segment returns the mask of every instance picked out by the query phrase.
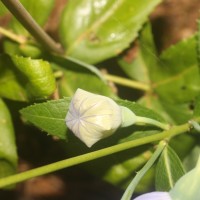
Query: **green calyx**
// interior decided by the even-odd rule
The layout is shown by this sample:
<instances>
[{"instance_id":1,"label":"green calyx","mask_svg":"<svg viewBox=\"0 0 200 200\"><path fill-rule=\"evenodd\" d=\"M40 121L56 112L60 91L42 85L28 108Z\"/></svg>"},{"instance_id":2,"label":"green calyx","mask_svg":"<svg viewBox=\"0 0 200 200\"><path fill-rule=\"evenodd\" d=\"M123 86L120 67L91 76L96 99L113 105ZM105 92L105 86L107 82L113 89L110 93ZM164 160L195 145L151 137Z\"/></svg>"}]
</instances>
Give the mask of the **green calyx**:
<instances>
[{"instance_id":1,"label":"green calyx","mask_svg":"<svg viewBox=\"0 0 200 200\"><path fill-rule=\"evenodd\" d=\"M161 122L154 119L149 118L145 117L137 116L129 109L127 107L121 106L120 105L122 117L122 122L121 127L126 127L130 126L134 124L139 125L143 125L147 124L155 126L165 130L168 130L170 128L169 124L166 124Z\"/></svg>"}]
</instances>

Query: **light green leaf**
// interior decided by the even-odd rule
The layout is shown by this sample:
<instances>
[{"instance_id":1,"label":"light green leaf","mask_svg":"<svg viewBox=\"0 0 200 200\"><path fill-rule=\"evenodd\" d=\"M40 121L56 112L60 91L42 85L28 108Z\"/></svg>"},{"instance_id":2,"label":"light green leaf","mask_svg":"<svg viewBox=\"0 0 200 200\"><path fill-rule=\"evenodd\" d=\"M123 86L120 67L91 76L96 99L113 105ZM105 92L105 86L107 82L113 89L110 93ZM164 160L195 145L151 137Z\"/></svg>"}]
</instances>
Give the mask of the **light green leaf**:
<instances>
[{"instance_id":1,"label":"light green leaf","mask_svg":"<svg viewBox=\"0 0 200 200\"><path fill-rule=\"evenodd\" d=\"M34 60L30 58L27 58L16 56L1 55L0 62L0 86L1 84L0 91L0 96L15 100L26 101L31 98L41 98L46 97L52 94L55 89L55 79L50 66L48 62L41 60Z\"/></svg>"},{"instance_id":2,"label":"light green leaf","mask_svg":"<svg viewBox=\"0 0 200 200\"><path fill-rule=\"evenodd\" d=\"M181 162L174 150L168 146L168 147L165 148L158 162L156 169L156 174L155 179L156 189L159 191L169 191L174 186L176 182L180 177L184 175L184 173L185 173Z\"/></svg>"},{"instance_id":3,"label":"light green leaf","mask_svg":"<svg viewBox=\"0 0 200 200\"><path fill-rule=\"evenodd\" d=\"M17 164L17 154L16 150L15 137L12 123L10 114L5 104L1 98L0 101L0 177L4 177L12 174L16 172Z\"/></svg>"},{"instance_id":4,"label":"light green leaf","mask_svg":"<svg viewBox=\"0 0 200 200\"><path fill-rule=\"evenodd\" d=\"M150 1L146 0L141 1L137 0L109 0L104 1L94 0L71 0L66 6L63 15L60 27L60 32L62 44L67 48L66 53L67 54L89 63L96 63L111 57L117 55L130 45L129 44L137 37L138 32L155 6L159 4L162 0L154 0Z\"/></svg>"},{"instance_id":5,"label":"light green leaf","mask_svg":"<svg viewBox=\"0 0 200 200\"><path fill-rule=\"evenodd\" d=\"M199 145L193 146L192 152L191 150L189 153L184 159L183 163L185 167L186 171L190 171L191 170L195 167L200 154L200 146Z\"/></svg>"},{"instance_id":6,"label":"light green leaf","mask_svg":"<svg viewBox=\"0 0 200 200\"><path fill-rule=\"evenodd\" d=\"M48 2L45 0L37 0L37 4L34 0L28 0L30 1L24 0L20 0L20 1L22 4L30 14L36 21L40 26L42 26L46 23L49 16L53 8L55 0L48 0ZM18 33L17 34L25 35L29 34L28 33L22 25L14 18L13 18L10 24L10 25L14 32Z\"/></svg>"}]
</instances>

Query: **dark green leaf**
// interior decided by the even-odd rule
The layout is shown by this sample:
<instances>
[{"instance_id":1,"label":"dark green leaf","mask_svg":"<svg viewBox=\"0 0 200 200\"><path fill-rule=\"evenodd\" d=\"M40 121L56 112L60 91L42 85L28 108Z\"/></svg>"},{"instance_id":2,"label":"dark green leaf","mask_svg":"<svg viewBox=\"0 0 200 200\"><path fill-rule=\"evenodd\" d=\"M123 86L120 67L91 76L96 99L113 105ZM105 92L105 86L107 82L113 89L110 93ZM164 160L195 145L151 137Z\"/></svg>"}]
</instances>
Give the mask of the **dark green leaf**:
<instances>
[{"instance_id":1,"label":"dark green leaf","mask_svg":"<svg viewBox=\"0 0 200 200\"><path fill-rule=\"evenodd\" d=\"M158 162L156 169L156 174L155 179L156 189L159 191L169 191L174 186L176 182L180 177L184 175L184 169L181 162L179 158L173 149L168 146L168 147L165 148Z\"/></svg>"},{"instance_id":2,"label":"dark green leaf","mask_svg":"<svg viewBox=\"0 0 200 200\"><path fill-rule=\"evenodd\" d=\"M2 177L10 175L16 172L17 164L17 154L16 150L15 137L12 123L10 114L6 106L2 100L1 98L0 100L0 177Z\"/></svg>"},{"instance_id":3,"label":"dark green leaf","mask_svg":"<svg viewBox=\"0 0 200 200\"><path fill-rule=\"evenodd\" d=\"M162 1L160 0L154 0L150 1L146 0L141 1L137 0L132 1L128 0L107 0L103 2L99 2L98 0L82 0L81 2L77 0L72 0L66 5L66 9L64 11L60 28L60 32L62 44L67 48L66 53L81 60L83 60L89 63L95 63L106 59L119 54L122 51L129 46L129 45L136 37L140 29L145 21L146 21L147 17L155 7L157 5Z\"/></svg>"},{"instance_id":4,"label":"dark green leaf","mask_svg":"<svg viewBox=\"0 0 200 200\"><path fill-rule=\"evenodd\" d=\"M48 2L45 0L37 0L37 4L34 0L20 0L20 1L26 9L36 21L40 26L43 26L46 22L51 12L54 5L55 0L48 0ZM28 33L18 21L14 18L13 18L10 25L13 30L18 34L25 35L29 34Z\"/></svg>"},{"instance_id":5,"label":"dark green leaf","mask_svg":"<svg viewBox=\"0 0 200 200\"><path fill-rule=\"evenodd\" d=\"M200 115L200 96L199 96L195 99L194 108L194 114L193 112L194 117L199 117Z\"/></svg>"},{"instance_id":6,"label":"dark green leaf","mask_svg":"<svg viewBox=\"0 0 200 200\"><path fill-rule=\"evenodd\" d=\"M1 55L0 62L0 85L1 83L0 92L0 96L15 100L25 101L31 98L41 98L46 97L52 94L55 89L55 79L50 66L48 62L41 60L33 60L33 59L16 56Z\"/></svg>"},{"instance_id":7,"label":"dark green leaf","mask_svg":"<svg viewBox=\"0 0 200 200\"><path fill-rule=\"evenodd\" d=\"M60 95L61 97L66 96L72 96L76 90L76 89L80 87L85 90L96 93L112 97L114 97L114 95L110 88L106 82L103 76L99 70L93 66L77 60L73 58L57 57L53 56L55 57L51 58L51 62L55 69L60 70L63 74L60 79L59 78L58 84Z\"/></svg>"},{"instance_id":8,"label":"dark green leaf","mask_svg":"<svg viewBox=\"0 0 200 200\"><path fill-rule=\"evenodd\" d=\"M157 75L156 71L159 70L158 61L157 51L154 42L150 23L149 21L143 28L141 32L140 33L137 44L134 48L134 55L132 59L128 58L127 59L128 55L124 56L125 57L119 59L119 63L121 67L125 72L125 73L133 79L150 84L150 80L153 79L155 75Z\"/></svg>"}]
</instances>

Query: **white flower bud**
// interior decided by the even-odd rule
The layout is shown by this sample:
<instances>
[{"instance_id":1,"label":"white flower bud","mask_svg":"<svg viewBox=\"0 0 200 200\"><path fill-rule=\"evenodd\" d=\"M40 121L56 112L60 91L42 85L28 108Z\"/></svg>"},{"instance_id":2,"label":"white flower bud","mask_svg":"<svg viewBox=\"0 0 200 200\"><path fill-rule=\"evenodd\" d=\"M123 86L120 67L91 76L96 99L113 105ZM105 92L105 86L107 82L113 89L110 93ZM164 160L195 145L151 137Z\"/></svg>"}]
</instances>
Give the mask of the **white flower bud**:
<instances>
[{"instance_id":1,"label":"white flower bud","mask_svg":"<svg viewBox=\"0 0 200 200\"><path fill-rule=\"evenodd\" d=\"M71 131L81 140L89 147L91 147L95 143L100 140L111 135L120 127L126 127L135 124L149 124L154 125L163 129L168 129L169 125L160 122L156 120L144 117L136 116L135 113L126 107L120 106L110 98L100 95L95 94L85 91L81 89L77 89L73 98L72 98L66 118L66 124Z\"/></svg>"},{"instance_id":2,"label":"white flower bud","mask_svg":"<svg viewBox=\"0 0 200 200\"><path fill-rule=\"evenodd\" d=\"M90 147L95 143L101 139L109 136L122 124L122 120L121 107L116 104L113 100L107 97L95 94L85 91L81 89L78 89L73 97L69 107L69 110L66 117L66 124L71 131L81 140L89 147Z\"/></svg>"}]
</instances>

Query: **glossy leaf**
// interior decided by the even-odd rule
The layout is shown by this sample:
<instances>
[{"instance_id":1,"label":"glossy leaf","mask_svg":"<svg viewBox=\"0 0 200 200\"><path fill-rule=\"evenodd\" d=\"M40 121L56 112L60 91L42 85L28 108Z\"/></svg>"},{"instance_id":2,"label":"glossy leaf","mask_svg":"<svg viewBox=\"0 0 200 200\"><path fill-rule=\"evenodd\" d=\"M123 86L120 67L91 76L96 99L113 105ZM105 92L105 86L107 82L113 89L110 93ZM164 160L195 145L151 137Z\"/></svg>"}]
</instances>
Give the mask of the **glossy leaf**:
<instances>
[{"instance_id":1,"label":"glossy leaf","mask_svg":"<svg viewBox=\"0 0 200 200\"><path fill-rule=\"evenodd\" d=\"M67 128L65 122L65 118L68 111L69 104L70 102L70 98L65 98L58 100L50 101L43 103L35 104L21 110L21 112L22 116L39 128L47 132L52 135L56 136L63 139L66 138L66 134ZM126 101L120 100L115 101L120 105L123 106L127 107L133 111L134 111L136 115L140 116L144 116L155 119L160 121L164 120L157 114L152 111L141 106L140 105L133 102Z\"/></svg>"},{"instance_id":2,"label":"glossy leaf","mask_svg":"<svg viewBox=\"0 0 200 200\"><path fill-rule=\"evenodd\" d=\"M158 162L156 169L156 174L155 179L156 189L159 191L169 191L174 186L176 182L180 177L184 175L184 173L185 173L181 162L174 150L168 146L168 147L165 148Z\"/></svg>"},{"instance_id":3,"label":"glossy leaf","mask_svg":"<svg viewBox=\"0 0 200 200\"><path fill-rule=\"evenodd\" d=\"M0 92L0 96L8 98L14 100L26 101L31 98L41 98L46 97L52 94L55 89L55 80L50 66L48 62L41 60L33 60L33 59L16 56L1 55L0 64L0 85L1 83Z\"/></svg>"},{"instance_id":4,"label":"glossy leaf","mask_svg":"<svg viewBox=\"0 0 200 200\"><path fill-rule=\"evenodd\" d=\"M46 0L37 0L37 4L34 0L28 0L30 1L24 0L20 0L20 1L22 4L31 15L37 23L41 26L42 26L46 23L51 12L53 8L55 0L48 0L48 4ZM10 24L11 28L18 34L25 35L29 34L28 33L22 25L14 18L13 18Z\"/></svg>"},{"instance_id":5,"label":"glossy leaf","mask_svg":"<svg viewBox=\"0 0 200 200\"><path fill-rule=\"evenodd\" d=\"M135 39L138 34L138 32L147 18L147 17L155 7L157 5L162 1L160 0L155 0L149 1L145 0L141 1L137 0L132 1L128 0L112 0L108 1L90 0L71 0L66 6L63 15L60 27L60 32L62 44L66 47L66 54L89 63L95 63L119 54L121 52Z\"/></svg>"},{"instance_id":6,"label":"glossy leaf","mask_svg":"<svg viewBox=\"0 0 200 200\"><path fill-rule=\"evenodd\" d=\"M17 164L17 154L16 150L15 137L12 123L10 114L5 104L1 98L0 101L0 177L2 177L10 175L16 172Z\"/></svg>"}]
</instances>

